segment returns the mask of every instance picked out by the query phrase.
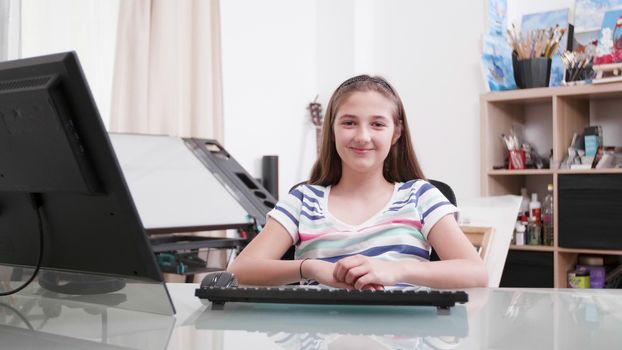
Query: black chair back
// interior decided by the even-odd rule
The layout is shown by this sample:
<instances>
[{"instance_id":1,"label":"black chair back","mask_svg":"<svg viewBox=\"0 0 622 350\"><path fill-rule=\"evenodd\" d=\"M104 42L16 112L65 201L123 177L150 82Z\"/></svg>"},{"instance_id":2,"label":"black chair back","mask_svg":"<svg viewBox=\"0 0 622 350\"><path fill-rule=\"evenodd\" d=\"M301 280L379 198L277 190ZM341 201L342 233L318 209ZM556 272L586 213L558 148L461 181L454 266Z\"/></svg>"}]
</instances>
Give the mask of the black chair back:
<instances>
[{"instance_id":1,"label":"black chair back","mask_svg":"<svg viewBox=\"0 0 622 350\"><path fill-rule=\"evenodd\" d=\"M437 188L448 200L451 203L455 206L457 206L457 202L456 197L453 191L450 186L443 182L435 180L428 180L431 184ZM432 248L430 259L430 261L437 261L441 260L436 252Z\"/></svg>"},{"instance_id":2,"label":"black chair back","mask_svg":"<svg viewBox=\"0 0 622 350\"><path fill-rule=\"evenodd\" d=\"M451 187L445 183L440 181L434 180L428 180L428 182L429 182L437 188L449 201L451 203L455 206L457 206L457 202L456 197Z\"/></svg>"}]
</instances>

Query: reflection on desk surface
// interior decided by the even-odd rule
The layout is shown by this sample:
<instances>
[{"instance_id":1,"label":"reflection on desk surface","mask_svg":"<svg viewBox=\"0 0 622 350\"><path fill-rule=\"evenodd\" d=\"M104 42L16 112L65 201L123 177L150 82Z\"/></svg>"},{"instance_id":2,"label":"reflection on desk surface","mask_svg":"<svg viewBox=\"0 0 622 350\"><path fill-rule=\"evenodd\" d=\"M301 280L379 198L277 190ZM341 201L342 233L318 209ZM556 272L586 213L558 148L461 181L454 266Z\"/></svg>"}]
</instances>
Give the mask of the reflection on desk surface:
<instances>
[{"instance_id":1,"label":"reflection on desk surface","mask_svg":"<svg viewBox=\"0 0 622 350\"><path fill-rule=\"evenodd\" d=\"M321 349L326 345L339 340L350 339L368 340L372 337L380 344L392 344L410 348L423 340L439 343L455 344L468 335L468 324L465 307L461 305L454 307L449 315L438 315L435 307L391 306L312 305L254 304L231 303L223 310L218 311L202 312L197 319L192 321L197 330L211 330L261 332L284 348L296 349L306 343L313 342L311 349Z\"/></svg>"},{"instance_id":2,"label":"reflection on desk surface","mask_svg":"<svg viewBox=\"0 0 622 350\"><path fill-rule=\"evenodd\" d=\"M126 347L117 346L110 344L101 343L47 333L34 330L0 325L0 331L1 347L4 349L90 349L129 349Z\"/></svg>"},{"instance_id":3,"label":"reflection on desk surface","mask_svg":"<svg viewBox=\"0 0 622 350\"><path fill-rule=\"evenodd\" d=\"M212 343L217 349L230 349L254 347L264 349L296 349L300 348L319 349L343 348L356 349L378 348L387 349L577 349L612 349L622 343L622 290L497 289L469 289L469 302L455 307L449 316L437 316L432 308L410 307L403 308L336 306L328 306L228 303L224 310L213 310L208 306L204 306L182 322L181 327L191 334L221 339L218 343ZM174 295L182 290L173 287ZM183 294L191 292L190 286Z\"/></svg>"},{"instance_id":4,"label":"reflection on desk surface","mask_svg":"<svg viewBox=\"0 0 622 350\"><path fill-rule=\"evenodd\" d=\"M571 289L498 289L491 291L490 299L485 307L486 315L490 318L486 325L489 331L488 346L492 348L513 348L507 344L520 344L522 348L543 349L619 349L622 342L622 290L586 289L581 290Z\"/></svg>"},{"instance_id":5,"label":"reflection on desk surface","mask_svg":"<svg viewBox=\"0 0 622 350\"><path fill-rule=\"evenodd\" d=\"M226 309L219 312L202 312L194 324L197 329L225 330L235 330L271 332L306 333L312 331L316 333L335 333L359 335L433 336L452 336L463 337L468 334L468 325L465 306L455 306L450 315L438 315L434 307L382 306L313 305L253 304L236 304L228 305ZM352 323L353 318L358 321Z\"/></svg>"},{"instance_id":6,"label":"reflection on desk surface","mask_svg":"<svg viewBox=\"0 0 622 350\"><path fill-rule=\"evenodd\" d=\"M19 295L0 298L0 348L5 349L109 349L166 349L175 323L175 317L102 306L73 300Z\"/></svg>"},{"instance_id":7,"label":"reflection on desk surface","mask_svg":"<svg viewBox=\"0 0 622 350\"><path fill-rule=\"evenodd\" d=\"M469 303L454 306L450 315L437 315L434 307L383 307L330 305L324 306L304 305L228 303L224 310L212 310L193 295L198 284L168 284L178 314L173 317L89 304L82 301L53 298L31 294L0 298L0 348L95 348L167 349L171 350L186 349L353 349L556 349L618 349L622 341L622 290L498 289L469 289Z\"/></svg>"}]
</instances>

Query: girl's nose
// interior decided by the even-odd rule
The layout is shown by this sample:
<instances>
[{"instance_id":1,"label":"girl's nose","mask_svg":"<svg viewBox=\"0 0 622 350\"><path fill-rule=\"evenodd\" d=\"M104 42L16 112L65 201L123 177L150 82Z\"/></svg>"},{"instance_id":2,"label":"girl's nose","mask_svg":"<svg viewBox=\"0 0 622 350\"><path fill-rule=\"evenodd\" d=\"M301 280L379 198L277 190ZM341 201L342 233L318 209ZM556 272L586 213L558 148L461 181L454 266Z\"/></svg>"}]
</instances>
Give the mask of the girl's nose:
<instances>
[{"instance_id":1,"label":"girl's nose","mask_svg":"<svg viewBox=\"0 0 622 350\"><path fill-rule=\"evenodd\" d=\"M366 142L370 140L370 134L368 128L364 126L359 126L361 127L357 128L357 131L355 135L355 140L359 142Z\"/></svg>"}]
</instances>

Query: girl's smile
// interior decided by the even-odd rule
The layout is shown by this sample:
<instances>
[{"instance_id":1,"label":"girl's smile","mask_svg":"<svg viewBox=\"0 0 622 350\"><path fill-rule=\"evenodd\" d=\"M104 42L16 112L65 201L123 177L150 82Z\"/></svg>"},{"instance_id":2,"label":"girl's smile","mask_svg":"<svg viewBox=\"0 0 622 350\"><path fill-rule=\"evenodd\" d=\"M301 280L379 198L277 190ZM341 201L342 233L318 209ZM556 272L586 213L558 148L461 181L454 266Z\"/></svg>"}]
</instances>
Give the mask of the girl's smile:
<instances>
[{"instance_id":1,"label":"girl's smile","mask_svg":"<svg viewBox=\"0 0 622 350\"><path fill-rule=\"evenodd\" d=\"M374 150L371 148L365 148L353 147L349 147L352 151L358 155L364 155L370 152Z\"/></svg>"}]
</instances>

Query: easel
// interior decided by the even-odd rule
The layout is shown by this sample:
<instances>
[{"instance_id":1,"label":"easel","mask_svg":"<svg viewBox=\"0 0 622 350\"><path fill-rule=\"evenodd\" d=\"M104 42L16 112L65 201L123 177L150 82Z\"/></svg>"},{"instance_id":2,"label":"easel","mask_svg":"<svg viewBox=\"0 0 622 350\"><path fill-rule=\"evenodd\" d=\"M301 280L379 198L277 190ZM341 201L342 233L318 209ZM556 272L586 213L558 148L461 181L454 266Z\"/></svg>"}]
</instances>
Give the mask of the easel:
<instances>
[{"instance_id":1,"label":"easel","mask_svg":"<svg viewBox=\"0 0 622 350\"><path fill-rule=\"evenodd\" d=\"M220 270L224 267L209 265L206 257L199 257L199 251L206 254L213 250L229 251L228 262L234 258L236 252L247 244L266 223L266 215L275 205L276 199L255 179L215 140L154 135L124 134L111 133L110 138L152 247L162 271L184 276L187 282L193 282L195 274ZM220 237L213 231L238 230L240 237Z\"/></svg>"},{"instance_id":2,"label":"easel","mask_svg":"<svg viewBox=\"0 0 622 350\"><path fill-rule=\"evenodd\" d=\"M596 65L592 67L596 73L596 77L592 81L593 84L609 83L612 82L622 81L622 63L615 63L611 64Z\"/></svg>"}]
</instances>

